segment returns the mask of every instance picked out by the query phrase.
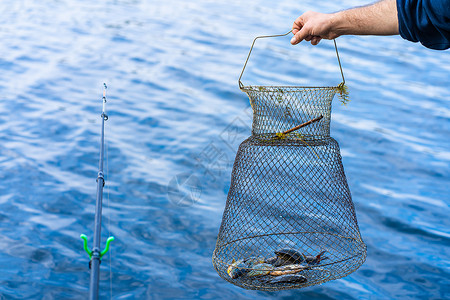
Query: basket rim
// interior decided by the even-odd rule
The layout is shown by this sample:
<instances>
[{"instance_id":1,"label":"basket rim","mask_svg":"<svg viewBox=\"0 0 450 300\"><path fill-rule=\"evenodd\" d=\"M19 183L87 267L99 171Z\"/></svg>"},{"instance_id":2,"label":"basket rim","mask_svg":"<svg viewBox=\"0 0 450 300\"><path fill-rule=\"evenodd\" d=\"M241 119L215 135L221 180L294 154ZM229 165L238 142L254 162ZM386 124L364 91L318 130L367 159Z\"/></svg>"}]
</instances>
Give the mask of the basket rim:
<instances>
[{"instance_id":1,"label":"basket rim","mask_svg":"<svg viewBox=\"0 0 450 300\"><path fill-rule=\"evenodd\" d=\"M286 91L282 91L285 92L294 92L298 90L338 90L340 85L336 86L302 86L280 85L247 85L249 86L244 86L240 87L240 90L245 92L246 91L268 92L278 92L277 89L289 89ZM268 89L266 90L260 90L262 89Z\"/></svg>"}]
</instances>

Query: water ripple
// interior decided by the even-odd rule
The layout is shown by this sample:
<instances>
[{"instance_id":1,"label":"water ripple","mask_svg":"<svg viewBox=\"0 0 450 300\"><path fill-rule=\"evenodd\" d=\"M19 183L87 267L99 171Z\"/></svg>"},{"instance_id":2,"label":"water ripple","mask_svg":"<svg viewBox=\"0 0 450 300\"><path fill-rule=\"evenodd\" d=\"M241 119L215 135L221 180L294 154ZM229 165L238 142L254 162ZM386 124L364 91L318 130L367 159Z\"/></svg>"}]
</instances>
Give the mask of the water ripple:
<instances>
[{"instance_id":1,"label":"water ripple","mask_svg":"<svg viewBox=\"0 0 450 300\"><path fill-rule=\"evenodd\" d=\"M316 3L312 1L299 4L289 0L244 3L240 1L168 1L114 0L90 1L47 0L39 2L3 1L0 5L0 50L0 171L0 299L86 299L89 283L88 257L83 252L79 233L86 233L91 243L99 148L101 88L103 81L108 83L107 152L102 241L110 234L116 237L110 255L103 260L100 282L101 296L117 299L310 299L424 299L450 298L450 242L449 203L450 117L448 89L449 52L432 51L394 37L340 37L338 43L351 101L345 108L336 100L333 107L332 134L339 142L363 237L368 246L368 260L358 271L343 279L307 289L273 293L242 290L220 279L212 267L211 259L230 181L230 173L237 145L250 134L251 118L247 96L238 89L237 80L253 38L258 35L283 33L289 30L294 19L304 10L332 11L360 3L353 1ZM248 83L336 85L341 80L331 42L315 47L304 44L292 48L288 38L258 42L243 80ZM180 202L171 184L184 176L195 176L197 197L190 203ZM219 166L209 163L205 155L214 148L222 159Z\"/></svg>"}]
</instances>

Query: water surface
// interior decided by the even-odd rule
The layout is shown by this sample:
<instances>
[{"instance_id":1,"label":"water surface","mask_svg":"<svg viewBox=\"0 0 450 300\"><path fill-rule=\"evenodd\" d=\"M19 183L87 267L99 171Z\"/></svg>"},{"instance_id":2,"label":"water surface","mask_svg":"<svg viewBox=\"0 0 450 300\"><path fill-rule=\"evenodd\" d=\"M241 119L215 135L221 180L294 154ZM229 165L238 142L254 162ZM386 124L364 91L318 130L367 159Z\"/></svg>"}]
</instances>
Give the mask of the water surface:
<instances>
[{"instance_id":1,"label":"water surface","mask_svg":"<svg viewBox=\"0 0 450 300\"><path fill-rule=\"evenodd\" d=\"M294 19L305 10L333 11L361 3L351 0L340 2L253 1L249 3L230 1L86 1L50 0L36 1L3 1L0 5L0 171L0 299L86 299L89 282L88 257L83 251L79 233L86 233L92 241L99 144L102 83L108 83L108 103L106 181L102 241L110 234L117 238L101 266L101 293L103 298L124 299L359 299L440 299L450 297L450 198L450 125L449 90L450 52L433 51L395 37L341 37L338 44L351 101L346 107L334 101L331 134L340 144L345 170L355 205L361 232L368 249L367 261L360 269L346 278L306 289L273 293L242 290L220 279L212 267L211 260L230 182L231 169L237 147L250 133L251 113L246 95L238 90L237 80L253 38L258 35L283 33L289 30ZM292 47L286 39L260 42L245 75L245 83L269 83L335 85L341 81L331 42L315 47L306 44Z\"/></svg>"}]
</instances>

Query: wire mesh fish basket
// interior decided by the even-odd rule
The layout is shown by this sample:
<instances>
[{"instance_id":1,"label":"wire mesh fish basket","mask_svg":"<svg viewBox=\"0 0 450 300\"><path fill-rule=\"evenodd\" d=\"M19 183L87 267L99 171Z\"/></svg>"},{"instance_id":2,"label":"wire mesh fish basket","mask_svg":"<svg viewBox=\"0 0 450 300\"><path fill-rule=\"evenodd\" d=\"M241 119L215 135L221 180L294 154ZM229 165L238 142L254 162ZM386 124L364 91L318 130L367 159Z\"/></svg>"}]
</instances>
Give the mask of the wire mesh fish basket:
<instances>
[{"instance_id":1,"label":"wire mesh fish basket","mask_svg":"<svg viewBox=\"0 0 450 300\"><path fill-rule=\"evenodd\" d=\"M366 247L361 237L351 196L344 171L338 143L330 135L331 103L336 93L346 96L345 83L336 46L336 51L343 81L340 85L333 87L260 86L243 86L241 79L256 40L261 37L256 37L253 43L239 80L240 89L248 95L253 111L252 135L239 146L231 176L231 184L213 257L214 268L222 278L236 285L247 289L274 290L301 288L344 277L359 268L366 259ZM282 35L262 37L275 37Z\"/></svg>"}]
</instances>

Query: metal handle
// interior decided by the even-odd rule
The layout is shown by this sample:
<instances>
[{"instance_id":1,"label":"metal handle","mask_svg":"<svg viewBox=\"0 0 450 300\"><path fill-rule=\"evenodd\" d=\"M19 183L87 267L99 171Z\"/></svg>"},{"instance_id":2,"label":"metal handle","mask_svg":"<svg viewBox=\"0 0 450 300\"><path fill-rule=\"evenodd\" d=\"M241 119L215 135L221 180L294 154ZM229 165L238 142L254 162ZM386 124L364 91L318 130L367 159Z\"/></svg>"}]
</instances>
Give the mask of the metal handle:
<instances>
[{"instance_id":1,"label":"metal handle","mask_svg":"<svg viewBox=\"0 0 450 300\"><path fill-rule=\"evenodd\" d=\"M254 39L244 65L239 77L239 85L240 89L241 89L245 88L241 81L244 71L246 67L251 54L252 50L257 39L262 38L280 37L285 36L291 33L293 31L291 30L285 34L273 35L259 36ZM345 84L345 80L341 64L337 47L336 43L337 42L333 39L337 57L341 74L343 81L340 85L344 85Z\"/></svg>"}]
</instances>

